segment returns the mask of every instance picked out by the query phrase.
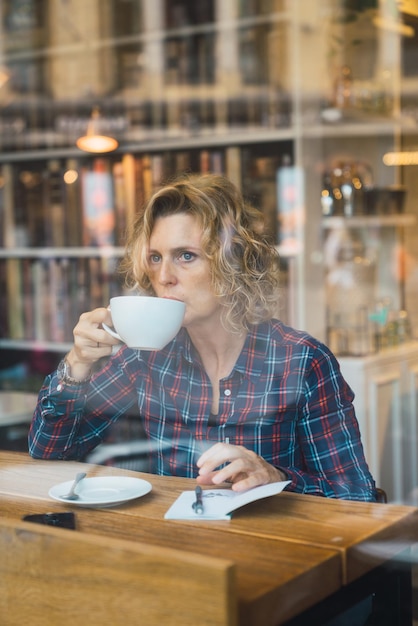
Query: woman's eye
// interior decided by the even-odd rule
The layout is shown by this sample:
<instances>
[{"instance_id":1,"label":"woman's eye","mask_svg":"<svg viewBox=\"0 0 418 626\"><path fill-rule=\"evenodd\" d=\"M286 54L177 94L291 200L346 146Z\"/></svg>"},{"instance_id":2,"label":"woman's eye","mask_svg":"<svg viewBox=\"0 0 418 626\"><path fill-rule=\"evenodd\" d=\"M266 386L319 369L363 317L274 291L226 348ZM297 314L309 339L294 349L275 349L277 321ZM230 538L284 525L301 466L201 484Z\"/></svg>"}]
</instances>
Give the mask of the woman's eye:
<instances>
[{"instance_id":1,"label":"woman's eye","mask_svg":"<svg viewBox=\"0 0 418 626\"><path fill-rule=\"evenodd\" d=\"M150 261L150 263L155 264L159 262L160 260L160 256L156 254L152 254L149 259Z\"/></svg>"},{"instance_id":2,"label":"woman's eye","mask_svg":"<svg viewBox=\"0 0 418 626\"><path fill-rule=\"evenodd\" d=\"M185 252L181 253L180 258L185 261L190 261L195 258L195 256L192 252L184 251Z\"/></svg>"}]
</instances>

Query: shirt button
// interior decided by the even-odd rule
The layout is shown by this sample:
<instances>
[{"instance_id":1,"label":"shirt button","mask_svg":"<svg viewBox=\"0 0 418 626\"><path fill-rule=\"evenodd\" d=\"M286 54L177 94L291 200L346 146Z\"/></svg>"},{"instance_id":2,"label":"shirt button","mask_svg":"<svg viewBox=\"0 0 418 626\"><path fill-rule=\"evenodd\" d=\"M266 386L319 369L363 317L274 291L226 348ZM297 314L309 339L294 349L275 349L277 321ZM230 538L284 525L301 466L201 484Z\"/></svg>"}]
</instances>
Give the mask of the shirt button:
<instances>
[{"instance_id":1,"label":"shirt button","mask_svg":"<svg viewBox=\"0 0 418 626\"><path fill-rule=\"evenodd\" d=\"M229 389L225 389L224 391L224 395L228 397L231 395L231 390Z\"/></svg>"},{"instance_id":2,"label":"shirt button","mask_svg":"<svg viewBox=\"0 0 418 626\"><path fill-rule=\"evenodd\" d=\"M57 391L61 391L62 390L62 386L63 385L59 384L57 386Z\"/></svg>"}]
</instances>

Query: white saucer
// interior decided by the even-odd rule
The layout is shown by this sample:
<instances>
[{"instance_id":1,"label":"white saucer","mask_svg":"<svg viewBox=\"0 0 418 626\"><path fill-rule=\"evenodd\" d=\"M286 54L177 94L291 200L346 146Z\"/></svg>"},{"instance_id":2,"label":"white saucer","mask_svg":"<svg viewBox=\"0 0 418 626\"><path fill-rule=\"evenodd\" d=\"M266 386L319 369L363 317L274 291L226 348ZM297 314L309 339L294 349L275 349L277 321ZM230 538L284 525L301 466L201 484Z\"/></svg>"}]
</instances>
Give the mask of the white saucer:
<instances>
[{"instance_id":1,"label":"white saucer","mask_svg":"<svg viewBox=\"0 0 418 626\"><path fill-rule=\"evenodd\" d=\"M54 499L64 503L87 507L107 507L116 505L145 495L151 491L152 486L148 481L132 477L118 476L109 476L105 477L98 477L86 478L82 480L76 489L76 494L80 497L76 500L69 500L61 496L69 492L73 481L69 481L58 484L52 487L49 491L49 496Z\"/></svg>"}]
</instances>

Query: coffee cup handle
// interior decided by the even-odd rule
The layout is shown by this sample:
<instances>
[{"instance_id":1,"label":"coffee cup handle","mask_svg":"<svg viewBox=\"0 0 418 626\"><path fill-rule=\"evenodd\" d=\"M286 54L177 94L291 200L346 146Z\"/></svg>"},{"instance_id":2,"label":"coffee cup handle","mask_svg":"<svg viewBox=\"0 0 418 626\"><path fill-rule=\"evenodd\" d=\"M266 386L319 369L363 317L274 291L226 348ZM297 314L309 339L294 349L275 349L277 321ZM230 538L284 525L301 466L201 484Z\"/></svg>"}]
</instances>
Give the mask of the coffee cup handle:
<instances>
[{"instance_id":1,"label":"coffee cup handle","mask_svg":"<svg viewBox=\"0 0 418 626\"><path fill-rule=\"evenodd\" d=\"M123 340L117 332L116 332L112 329L106 324L102 322L102 326L105 331L113 337L121 342L123 342Z\"/></svg>"}]
</instances>

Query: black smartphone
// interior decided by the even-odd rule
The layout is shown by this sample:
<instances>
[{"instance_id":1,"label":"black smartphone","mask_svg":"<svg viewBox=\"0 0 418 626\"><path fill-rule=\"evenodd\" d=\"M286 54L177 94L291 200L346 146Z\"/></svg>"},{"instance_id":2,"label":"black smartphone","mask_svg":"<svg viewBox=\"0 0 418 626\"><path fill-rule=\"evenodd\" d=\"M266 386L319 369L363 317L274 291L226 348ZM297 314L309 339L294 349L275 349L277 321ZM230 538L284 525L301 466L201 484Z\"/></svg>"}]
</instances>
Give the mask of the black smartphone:
<instances>
[{"instance_id":1,"label":"black smartphone","mask_svg":"<svg viewBox=\"0 0 418 626\"><path fill-rule=\"evenodd\" d=\"M50 513L38 514L32 514L24 516L22 520L47 525L75 530L76 528L76 523L75 514L72 512L61 512L57 513L49 512Z\"/></svg>"}]
</instances>

